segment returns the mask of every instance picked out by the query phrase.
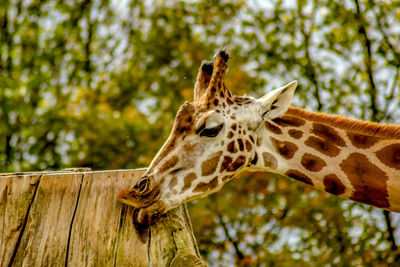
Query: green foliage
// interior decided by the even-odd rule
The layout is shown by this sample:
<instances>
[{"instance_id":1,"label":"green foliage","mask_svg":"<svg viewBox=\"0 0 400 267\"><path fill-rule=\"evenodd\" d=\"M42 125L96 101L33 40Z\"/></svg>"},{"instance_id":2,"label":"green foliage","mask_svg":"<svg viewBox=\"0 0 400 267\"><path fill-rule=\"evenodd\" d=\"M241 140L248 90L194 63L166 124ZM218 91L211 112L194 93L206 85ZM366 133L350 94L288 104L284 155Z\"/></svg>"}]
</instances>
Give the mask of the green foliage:
<instances>
[{"instance_id":1,"label":"green foliage","mask_svg":"<svg viewBox=\"0 0 400 267\"><path fill-rule=\"evenodd\" d=\"M232 54L226 85L236 94L253 94L259 96L271 89L295 79L299 80L300 86L296 93L294 105L358 118L394 122L400 119L398 90L400 62L400 5L398 1L315 1L216 1L212 0L180 1L129 1L85 0L75 1L3 0L0 6L0 119L0 168L1 172L53 169L68 167L88 166L97 169L133 168L147 166L168 135L177 109L186 100L192 100L194 80L201 61L210 58L218 47L226 47ZM390 242L386 224L381 211L321 193L287 178L255 173L246 175L230 183L221 192L190 204L193 223L203 256L213 265L298 266L354 266L385 266L395 261L396 247ZM400 220L393 215L392 225L396 225Z\"/></svg>"}]
</instances>

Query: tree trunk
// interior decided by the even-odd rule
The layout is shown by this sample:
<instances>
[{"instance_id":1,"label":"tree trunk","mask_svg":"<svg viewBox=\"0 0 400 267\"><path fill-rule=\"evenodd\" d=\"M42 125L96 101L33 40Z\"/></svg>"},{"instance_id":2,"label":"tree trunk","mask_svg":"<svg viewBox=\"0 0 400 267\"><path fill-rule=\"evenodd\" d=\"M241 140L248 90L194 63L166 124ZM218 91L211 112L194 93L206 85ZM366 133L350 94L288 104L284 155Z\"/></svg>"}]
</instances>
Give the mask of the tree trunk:
<instances>
[{"instance_id":1,"label":"tree trunk","mask_svg":"<svg viewBox=\"0 0 400 267\"><path fill-rule=\"evenodd\" d=\"M0 266L151 266L200 266L207 266L201 258L193 234L186 206L182 206L170 212L150 229L151 236L145 245L141 242L134 229L132 222L132 209L117 202L116 195L120 189L132 187L143 173L145 169L131 170L102 171L94 172L83 169L71 169L58 172L47 172L4 174L0 175Z\"/></svg>"}]
</instances>

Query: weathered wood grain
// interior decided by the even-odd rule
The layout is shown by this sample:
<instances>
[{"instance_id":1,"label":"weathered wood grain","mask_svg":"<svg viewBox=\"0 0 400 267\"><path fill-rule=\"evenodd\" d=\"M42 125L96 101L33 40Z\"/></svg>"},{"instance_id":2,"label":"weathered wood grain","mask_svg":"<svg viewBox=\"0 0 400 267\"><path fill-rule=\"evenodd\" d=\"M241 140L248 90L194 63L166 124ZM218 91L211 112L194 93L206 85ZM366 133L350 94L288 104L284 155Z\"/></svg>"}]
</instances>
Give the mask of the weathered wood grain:
<instances>
[{"instance_id":1,"label":"weathered wood grain","mask_svg":"<svg viewBox=\"0 0 400 267\"><path fill-rule=\"evenodd\" d=\"M132 209L116 201L116 194L120 189L132 187L146 170L126 170L93 172L80 168L75 174L72 169L59 172L50 172L0 175L0 266L140 266L198 266L206 266L205 262L201 260L193 234L187 210L182 206L170 212L158 223L151 227L150 243L142 244L135 231L132 222Z\"/></svg>"},{"instance_id":2,"label":"weathered wood grain","mask_svg":"<svg viewBox=\"0 0 400 267\"><path fill-rule=\"evenodd\" d=\"M14 251L16 251L23 233L21 232L25 226L25 221L29 212L30 208L40 176L40 174L25 174L27 175L13 176L1 176L0 179L0 266L8 266L12 261L14 256Z\"/></svg>"},{"instance_id":3,"label":"weathered wood grain","mask_svg":"<svg viewBox=\"0 0 400 267\"><path fill-rule=\"evenodd\" d=\"M159 222L151 227L151 233L150 256L151 262L157 263L157 266L171 266L175 267L184 266L198 267L203 266L207 266L205 262L200 257L196 242L193 235L192 228L186 207L184 204L176 209L166 214L166 217L162 218Z\"/></svg>"},{"instance_id":4,"label":"weathered wood grain","mask_svg":"<svg viewBox=\"0 0 400 267\"><path fill-rule=\"evenodd\" d=\"M121 189L131 187L141 177L142 171L115 171L113 172L108 172L86 173L83 181L81 193L73 225L68 260L68 264L72 266L82 265L87 266L129 266L149 266L147 254L147 245L140 242L128 217L127 208L118 203L116 199L116 195Z\"/></svg>"},{"instance_id":5,"label":"weathered wood grain","mask_svg":"<svg viewBox=\"0 0 400 267\"><path fill-rule=\"evenodd\" d=\"M71 223L73 219L74 209L77 201L83 174L78 173L76 174L44 174L40 179L36 194L31 207L19 247L13 264L16 266L64 266L65 264L70 228Z\"/></svg>"}]
</instances>

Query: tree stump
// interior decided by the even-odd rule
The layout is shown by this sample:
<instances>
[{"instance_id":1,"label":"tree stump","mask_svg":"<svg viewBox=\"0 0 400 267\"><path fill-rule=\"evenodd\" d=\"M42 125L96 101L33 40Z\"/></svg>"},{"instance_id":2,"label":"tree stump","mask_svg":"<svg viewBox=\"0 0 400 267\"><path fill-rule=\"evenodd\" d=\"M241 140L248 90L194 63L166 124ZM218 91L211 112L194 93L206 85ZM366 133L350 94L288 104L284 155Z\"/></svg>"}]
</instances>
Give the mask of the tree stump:
<instances>
[{"instance_id":1,"label":"tree stump","mask_svg":"<svg viewBox=\"0 0 400 267\"><path fill-rule=\"evenodd\" d=\"M182 206L169 212L156 224L150 228L151 235L146 244L142 243L136 233L132 223L132 209L116 201L116 195L121 189L131 187L144 174L145 169L129 170L99 171L92 172L87 169L67 169L59 172L40 172L5 174L0 174L0 266L151 266L200 266L207 266L200 256L194 236L186 207Z\"/></svg>"}]
</instances>

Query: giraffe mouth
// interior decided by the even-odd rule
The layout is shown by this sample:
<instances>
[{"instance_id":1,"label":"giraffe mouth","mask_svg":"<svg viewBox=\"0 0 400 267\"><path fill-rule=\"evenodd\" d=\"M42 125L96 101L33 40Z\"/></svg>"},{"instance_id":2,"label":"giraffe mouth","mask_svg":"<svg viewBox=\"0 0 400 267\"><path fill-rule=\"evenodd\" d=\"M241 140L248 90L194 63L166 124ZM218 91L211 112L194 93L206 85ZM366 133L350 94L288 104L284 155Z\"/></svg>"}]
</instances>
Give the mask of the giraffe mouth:
<instances>
[{"instance_id":1,"label":"giraffe mouth","mask_svg":"<svg viewBox=\"0 0 400 267\"><path fill-rule=\"evenodd\" d=\"M133 188L129 189L124 189L119 192L117 196L118 201L133 207L137 209L140 209L148 207L159 200L160 196L160 189L159 185L155 184L153 180L147 177L143 177Z\"/></svg>"},{"instance_id":2,"label":"giraffe mouth","mask_svg":"<svg viewBox=\"0 0 400 267\"><path fill-rule=\"evenodd\" d=\"M152 179L148 179L147 177L143 177L133 188L129 189L124 189L119 192L117 198L119 202L126 204L133 207L132 221L135 229L140 239L144 243L146 243L149 235L149 230L150 226L158 221L162 216L165 213L166 207L165 203L161 200L159 200L160 196L160 187L154 183Z\"/></svg>"},{"instance_id":3,"label":"giraffe mouth","mask_svg":"<svg viewBox=\"0 0 400 267\"><path fill-rule=\"evenodd\" d=\"M150 226L160 220L160 219L165 212L166 208L165 204L162 200L158 200L149 206L144 208L138 209L134 209L133 212L132 219L135 230L139 237L142 243L146 243L148 239L150 231Z\"/></svg>"},{"instance_id":4,"label":"giraffe mouth","mask_svg":"<svg viewBox=\"0 0 400 267\"><path fill-rule=\"evenodd\" d=\"M142 224L149 225L156 223L161 217L164 213L166 209L166 205L165 204L162 200L158 200L149 206L145 208L138 209L134 209L133 214L133 219L134 223L138 224Z\"/></svg>"}]
</instances>

